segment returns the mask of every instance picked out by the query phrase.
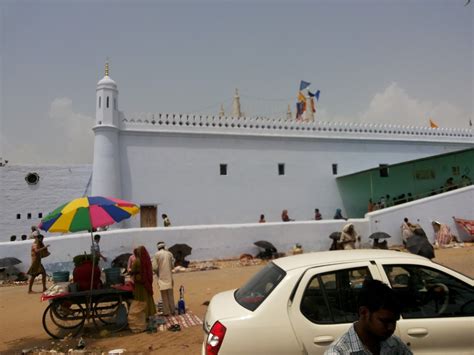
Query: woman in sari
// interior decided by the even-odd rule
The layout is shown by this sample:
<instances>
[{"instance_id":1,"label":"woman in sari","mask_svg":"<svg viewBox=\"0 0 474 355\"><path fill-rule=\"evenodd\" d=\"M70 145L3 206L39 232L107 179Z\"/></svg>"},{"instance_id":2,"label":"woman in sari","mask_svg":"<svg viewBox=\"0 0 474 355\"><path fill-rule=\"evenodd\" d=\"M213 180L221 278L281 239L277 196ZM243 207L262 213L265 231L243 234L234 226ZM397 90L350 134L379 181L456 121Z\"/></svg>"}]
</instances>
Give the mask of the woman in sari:
<instances>
[{"instance_id":1,"label":"woman in sari","mask_svg":"<svg viewBox=\"0 0 474 355\"><path fill-rule=\"evenodd\" d=\"M43 235L39 234L35 234L34 237L35 238L31 248L31 255L32 263L27 273L30 277L28 291L28 293L33 293L32 288L34 281L37 276L41 274L42 278L43 292L46 291L46 273L44 268L41 262L41 259L44 253L48 253L47 249L49 245L45 246L43 243Z\"/></svg>"},{"instance_id":2,"label":"woman in sari","mask_svg":"<svg viewBox=\"0 0 474 355\"><path fill-rule=\"evenodd\" d=\"M156 308L153 297L153 275L151 259L145 247L143 246L138 246L134 251L135 259L133 262L130 274L133 276L134 286L134 300L140 301L146 303L145 314L148 320L148 317L156 314Z\"/></svg>"}]
</instances>

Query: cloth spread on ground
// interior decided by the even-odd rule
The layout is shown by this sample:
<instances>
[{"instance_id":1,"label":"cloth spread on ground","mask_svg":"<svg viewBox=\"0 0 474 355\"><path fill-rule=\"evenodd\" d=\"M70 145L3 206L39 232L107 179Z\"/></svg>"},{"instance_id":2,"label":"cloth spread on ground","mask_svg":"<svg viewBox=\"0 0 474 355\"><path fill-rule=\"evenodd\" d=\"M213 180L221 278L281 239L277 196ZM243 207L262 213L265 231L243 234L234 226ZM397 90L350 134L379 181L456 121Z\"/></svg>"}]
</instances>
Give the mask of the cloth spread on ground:
<instances>
[{"instance_id":1,"label":"cloth spread on ground","mask_svg":"<svg viewBox=\"0 0 474 355\"><path fill-rule=\"evenodd\" d=\"M198 325L202 325L203 323L201 319L197 316L192 313L193 312L188 311L187 313L179 315L162 317L166 320L165 328L167 329L173 325L178 324L182 327L180 328L185 328Z\"/></svg>"},{"instance_id":2,"label":"cloth spread on ground","mask_svg":"<svg viewBox=\"0 0 474 355\"><path fill-rule=\"evenodd\" d=\"M457 218L453 217L454 221L457 223L466 230L466 231L470 236L474 236L474 220L469 220Z\"/></svg>"}]
</instances>

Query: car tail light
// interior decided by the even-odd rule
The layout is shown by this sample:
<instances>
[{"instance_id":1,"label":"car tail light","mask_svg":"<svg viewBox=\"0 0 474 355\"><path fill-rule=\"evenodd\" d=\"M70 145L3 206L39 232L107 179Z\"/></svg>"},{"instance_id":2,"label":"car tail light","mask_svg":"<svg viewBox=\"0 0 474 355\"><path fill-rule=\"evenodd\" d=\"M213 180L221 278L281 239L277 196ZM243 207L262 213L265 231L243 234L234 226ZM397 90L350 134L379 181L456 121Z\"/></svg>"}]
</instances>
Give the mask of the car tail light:
<instances>
[{"instance_id":1,"label":"car tail light","mask_svg":"<svg viewBox=\"0 0 474 355\"><path fill-rule=\"evenodd\" d=\"M217 355L222 344L226 331L226 329L224 325L223 325L218 321L213 324L213 325L207 337L206 352L207 355Z\"/></svg>"}]
</instances>

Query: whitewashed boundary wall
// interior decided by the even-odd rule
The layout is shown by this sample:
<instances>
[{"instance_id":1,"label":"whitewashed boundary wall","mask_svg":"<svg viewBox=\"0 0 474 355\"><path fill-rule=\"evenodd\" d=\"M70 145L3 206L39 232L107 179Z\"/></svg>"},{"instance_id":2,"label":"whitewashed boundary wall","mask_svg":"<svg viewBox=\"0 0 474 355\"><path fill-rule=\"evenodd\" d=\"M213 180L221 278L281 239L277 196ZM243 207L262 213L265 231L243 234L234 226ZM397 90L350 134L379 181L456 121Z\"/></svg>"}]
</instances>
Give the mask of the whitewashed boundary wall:
<instances>
[{"instance_id":1,"label":"whitewashed boundary wall","mask_svg":"<svg viewBox=\"0 0 474 355\"><path fill-rule=\"evenodd\" d=\"M371 232L383 231L391 235L390 244L401 244L401 231L400 226L406 216L411 222L420 224L426 233L430 241L434 243L434 232L431 222L435 220L448 225L453 233L458 236L462 240L467 237L467 232L460 227L456 225L452 217L467 219L474 219L474 185L448 192L407 203L365 214L365 216L369 221Z\"/></svg>"},{"instance_id":2,"label":"whitewashed boundary wall","mask_svg":"<svg viewBox=\"0 0 474 355\"><path fill-rule=\"evenodd\" d=\"M389 245L401 244L400 226L405 216L413 222L421 224L431 242L434 234L430 221L435 220L448 224L457 235L463 237L463 231L458 229L453 223L452 216L474 219L474 185L460 189L367 214L365 219L309 221L240 224L145 228L120 229L101 232L101 250L109 259L107 263L102 263L102 267L108 267L113 258L123 253L131 252L133 248L139 245L145 245L151 254L155 252L157 241L164 241L168 247L176 243L185 243L193 247L192 255L187 258L191 260L206 260L236 257L244 253L255 255L260 251L253 243L260 240L270 241L280 252L287 252L297 243L301 244L306 252L328 250L331 243L329 236L332 232L340 231L346 223L353 223L364 243L372 242L367 238L372 232L381 231L389 233L392 237L389 241ZM79 233L74 235L52 236L45 239L45 244L50 244L51 255L43 261L47 271L72 270L72 259L75 255L90 251L91 239L88 233ZM32 240L8 242L0 243L0 257L15 257L21 260L19 270L26 271L30 264L30 251Z\"/></svg>"},{"instance_id":3,"label":"whitewashed boundary wall","mask_svg":"<svg viewBox=\"0 0 474 355\"><path fill-rule=\"evenodd\" d=\"M132 252L133 248L139 245L145 245L151 254L156 252L156 245L158 241L164 241L169 247L176 243L185 243L193 247L192 255L186 259L193 260L206 260L237 257L244 253L255 255L260 251L253 243L260 240L270 241L280 252L288 252L297 243L301 244L306 252L324 250L328 250L332 241L328 238L332 232L340 231L347 221L342 220L322 221L282 222L260 224L211 225L176 227L168 227L124 229L101 232L101 250L108 259L107 263L101 263L101 267L108 267L113 258L121 254ZM45 239L45 244L50 244L51 255L42 261L48 272L72 269L72 259L75 255L90 251L91 239L89 234L80 233L72 235L52 236ZM21 242L0 243L0 257L10 256L20 259L23 263L19 265L19 269L26 271L30 264L30 250L32 241L19 241ZM354 224L358 232L367 240L368 234L368 222L363 219L348 220Z\"/></svg>"}]
</instances>

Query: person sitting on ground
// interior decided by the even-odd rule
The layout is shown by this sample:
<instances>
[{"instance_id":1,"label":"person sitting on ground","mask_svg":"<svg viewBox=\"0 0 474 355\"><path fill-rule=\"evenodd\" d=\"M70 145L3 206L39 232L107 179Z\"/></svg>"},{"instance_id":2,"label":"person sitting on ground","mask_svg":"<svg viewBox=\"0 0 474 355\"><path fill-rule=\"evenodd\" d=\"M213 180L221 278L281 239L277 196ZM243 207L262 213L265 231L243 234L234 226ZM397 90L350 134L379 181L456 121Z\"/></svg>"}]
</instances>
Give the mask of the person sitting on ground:
<instances>
[{"instance_id":1,"label":"person sitting on ground","mask_svg":"<svg viewBox=\"0 0 474 355\"><path fill-rule=\"evenodd\" d=\"M315 220L322 220L322 216L319 210L320 209L315 209Z\"/></svg>"},{"instance_id":2,"label":"person sitting on ground","mask_svg":"<svg viewBox=\"0 0 474 355\"><path fill-rule=\"evenodd\" d=\"M168 227L172 225L171 224L169 217L165 214L162 214L163 224L164 227Z\"/></svg>"},{"instance_id":3,"label":"person sitting on ground","mask_svg":"<svg viewBox=\"0 0 474 355\"><path fill-rule=\"evenodd\" d=\"M451 232L450 228L445 224L443 224L437 221L432 221L432 225L435 232L435 245L441 247L445 247L452 243L453 242L458 242L457 238Z\"/></svg>"},{"instance_id":4,"label":"person sitting on ground","mask_svg":"<svg viewBox=\"0 0 474 355\"><path fill-rule=\"evenodd\" d=\"M342 247L342 249L347 250L356 249L356 242L360 242L360 237L356 231L353 224L349 223L344 226L344 227L341 233L341 235L338 241L338 242Z\"/></svg>"},{"instance_id":5,"label":"person sitting on ground","mask_svg":"<svg viewBox=\"0 0 474 355\"><path fill-rule=\"evenodd\" d=\"M263 213L262 215L261 213L260 218L258 223L266 223L265 217Z\"/></svg>"},{"instance_id":6,"label":"person sitting on ground","mask_svg":"<svg viewBox=\"0 0 474 355\"><path fill-rule=\"evenodd\" d=\"M358 298L358 309L359 319L350 327L348 331L330 345L324 354L329 355L364 354L387 354L412 355L412 351L403 343L401 339L393 335L396 328L396 324L400 317L401 311L401 307L396 294L390 287L378 280L365 280Z\"/></svg>"},{"instance_id":7,"label":"person sitting on ground","mask_svg":"<svg viewBox=\"0 0 474 355\"><path fill-rule=\"evenodd\" d=\"M337 207L336 212L333 218L334 219L342 219L347 220L347 218L342 215L342 211L339 207L338 209Z\"/></svg>"},{"instance_id":8,"label":"person sitting on ground","mask_svg":"<svg viewBox=\"0 0 474 355\"><path fill-rule=\"evenodd\" d=\"M32 262L30 267L27 273L30 277L28 289L28 293L33 293L32 288L34 281L37 276L41 274L42 280L43 292L46 291L46 273L44 268L41 262L42 257L47 250L50 245L43 245L43 235L37 234L33 243L31 247L31 258Z\"/></svg>"},{"instance_id":9,"label":"person sitting on ground","mask_svg":"<svg viewBox=\"0 0 474 355\"><path fill-rule=\"evenodd\" d=\"M288 214L288 210L286 209L282 211L281 218L283 222L285 222L294 221L294 220L290 218Z\"/></svg>"}]
</instances>

